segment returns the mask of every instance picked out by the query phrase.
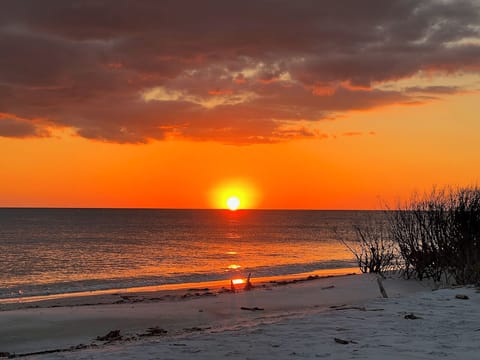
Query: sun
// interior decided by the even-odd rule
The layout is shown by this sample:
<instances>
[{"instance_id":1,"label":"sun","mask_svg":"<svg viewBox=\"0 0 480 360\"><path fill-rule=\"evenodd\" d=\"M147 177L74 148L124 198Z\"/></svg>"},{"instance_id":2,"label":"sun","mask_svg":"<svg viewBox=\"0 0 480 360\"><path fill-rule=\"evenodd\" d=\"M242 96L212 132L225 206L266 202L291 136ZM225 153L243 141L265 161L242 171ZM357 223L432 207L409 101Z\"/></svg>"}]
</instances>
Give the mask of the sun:
<instances>
[{"instance_id":1,"label":"sun","mask_svg":"<svg viewBox=\"0 0 480 360\"><path fill-rule=\"evenodd\" d=\"M227 207L232 211L234 211L238 209L240 205L240 201L238 197L234 196L232 196L227 199Z\"/></svg>"},{"instance_id":2,"label":"sun","mask_svg":"<svg viewBox=\"0 0 480 360\"><path fill-rule=\"evenodd\" d=\"M257 189L250 180L238 179L234 179L232 180L224 181L215 185L208 194L209 195L211 207L215 209L228 209L233 211L240 209L244 210L247 209L253 209L257 207L259 200L259 193Z\"/></svg>"}]
</instances>

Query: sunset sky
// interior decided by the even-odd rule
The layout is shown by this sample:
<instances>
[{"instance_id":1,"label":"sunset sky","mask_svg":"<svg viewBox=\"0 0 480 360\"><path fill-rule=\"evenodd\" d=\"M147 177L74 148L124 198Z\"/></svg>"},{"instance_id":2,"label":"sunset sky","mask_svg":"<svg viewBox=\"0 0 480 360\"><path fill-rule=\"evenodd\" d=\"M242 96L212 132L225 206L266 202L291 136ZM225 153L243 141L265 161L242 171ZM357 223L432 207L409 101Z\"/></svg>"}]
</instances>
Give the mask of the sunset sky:
<instances>
[{"instance_id":1,"label":"sunset sky","mask_svg":"<svg viewBox=\"0 0 480 360\"><path fill-rule=\"evenodd\" d=\"M237 195L243 208L332 209L373 209L434 186L480 184L480 2L476 0L356 0L148 1L52 1L2 0L0 6L0 206L206 208L225 207L228 196Z\"/></svg>"}]
</instances>

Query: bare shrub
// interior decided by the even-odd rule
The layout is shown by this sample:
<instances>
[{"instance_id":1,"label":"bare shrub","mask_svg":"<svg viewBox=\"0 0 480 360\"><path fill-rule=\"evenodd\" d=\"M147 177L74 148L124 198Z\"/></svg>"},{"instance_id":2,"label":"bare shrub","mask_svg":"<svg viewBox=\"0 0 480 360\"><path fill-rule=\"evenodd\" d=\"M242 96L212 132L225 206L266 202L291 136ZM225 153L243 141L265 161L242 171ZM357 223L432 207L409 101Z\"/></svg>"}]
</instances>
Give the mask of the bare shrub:
<instances>
[{"instance_id":1,"label":"bare shrub","mask_svg":"<svg viewBox=\"0 0 480 360\"><path fill-rule=\"evenodd\" d=\"M386 271L396 268L396 255L398 252L395 245L391 240L383 222L379 221L378 222L359 225L354 225L354 229L356 236L356 241L352 242L348 242L342 239L343 244L350 250L355 257L361 272L366 273L375 273L383 276Z\"/></svg>"},{"instance_id":2,"label":"bare shrub","mask_svg":"<svg viewBox=\"0 0 480 360\"><path fill-rule=\"evenodd\" d=\"M450 220L453 236L453 252L450 259L450 268L456 281L460 284L473 283L480 283L480 188L476 187L475 188L463 189L457 190L450 198Z\"/></svg>"},{"instance_id":3,"label":"bare shrub","mask_svg":"<svg viewBox=\"0 0 480 360\"><path fill-rule=\"evenodd\" d=\"M476 187L467 188L435 190L422 197L416 197L396 210L388 212L389 216L389 229L391 238L398 246L403 263L406 276L420 279L430 278L438 282L443 278L447 283L453 278L457 284L476 283L480 282L480 189Z\"/></svg>"}]
</instances>

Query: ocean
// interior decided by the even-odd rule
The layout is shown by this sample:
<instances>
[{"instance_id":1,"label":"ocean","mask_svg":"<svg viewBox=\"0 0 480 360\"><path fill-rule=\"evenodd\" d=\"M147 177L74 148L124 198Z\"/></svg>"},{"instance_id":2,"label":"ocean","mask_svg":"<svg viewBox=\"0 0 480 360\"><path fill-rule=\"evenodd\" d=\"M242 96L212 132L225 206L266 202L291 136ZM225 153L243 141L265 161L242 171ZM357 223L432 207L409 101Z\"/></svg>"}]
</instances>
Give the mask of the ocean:
<instances>
[{"instance_id":1,"label":"ocean","mask_svg":"<svg viewBox=\"0 0 480 360\"><path fill-rule=\"evenodd\" d=\"M255 277L295 274L319 270L348 268L356 266L352 255L339 240L354 240L353 225L380 213L369 211L230 210L109 209L17 209L5 208L0 210L0 299L88 291L198 282L229 279L251 273Z\"/></svg>"}]
</instances>

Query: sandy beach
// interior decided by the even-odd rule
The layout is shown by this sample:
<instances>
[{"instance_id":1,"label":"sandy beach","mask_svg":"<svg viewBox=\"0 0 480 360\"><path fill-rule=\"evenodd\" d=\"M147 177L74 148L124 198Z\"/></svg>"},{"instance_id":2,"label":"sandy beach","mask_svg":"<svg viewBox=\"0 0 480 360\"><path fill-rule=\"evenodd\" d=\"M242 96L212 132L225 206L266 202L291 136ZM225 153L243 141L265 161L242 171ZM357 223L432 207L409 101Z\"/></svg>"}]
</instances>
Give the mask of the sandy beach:
<instances>
[{"instance_id":1,"label":"sandy beach","mask_svg":"<svg viewBox=\"0 0 480 360\"><path fill-rule=\"evenodd\" d=\"M19 304L4 304L0 313L0 351L5 357L27 355L31 358L48 359L83 359L102 358L115 359L138 358L186 359L194 356L201 359L223 358L244 359L330 358L335 359L365 358L426 359L446 358L477 359L480 348L480 295L474 287L434 290L426 284L394 278L382 281L389 298L381 297L376 277L371 275L350 275L330 277L258 283L254 291L231 293L221 289L208 288L157 292L102 295L95 299L91 297L71 298ZM117 334L109 332L119 330Z\"/></svg>"}]
</instances>

